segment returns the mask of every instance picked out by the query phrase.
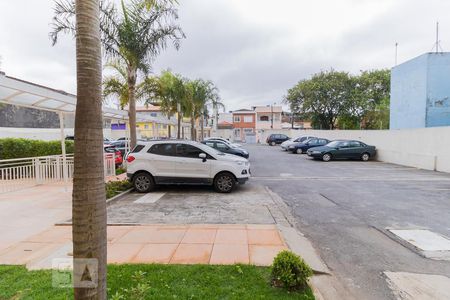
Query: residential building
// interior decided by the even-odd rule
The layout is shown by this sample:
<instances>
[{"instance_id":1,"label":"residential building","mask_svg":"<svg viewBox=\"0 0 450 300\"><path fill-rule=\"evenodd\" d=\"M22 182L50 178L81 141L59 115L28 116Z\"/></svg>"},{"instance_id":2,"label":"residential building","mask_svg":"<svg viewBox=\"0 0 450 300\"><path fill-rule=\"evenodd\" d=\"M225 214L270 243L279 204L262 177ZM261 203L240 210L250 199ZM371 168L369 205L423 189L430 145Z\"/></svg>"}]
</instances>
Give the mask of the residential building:
<instances>
[{"instance_id":1,"label":"residential building","mask_svg":"<svg viewBox=\"0 0 450 300\"><path fill-rule=\"evenodd\" d=\"M233 139L236 141L247 142L245 141L251 142L250 139L253 140L255 135L256 113L254 110L246 109L241 109L232 112L233 122Z\"/></svg>"},{"instance_id":2,"label":"residential building","mask_svg":"<svg viewBox=\"0 0 450 300\"><path fill-rule=\"evenodd\" d=\"M391 75L390 123L390 129L417 128L443 126L450 126L450 85L448 84L450 80L450 52L444 53L427 53L392 68Z\"/></svg>"},{"instance_id":3,"label":"residential building","mask_svg":"<svg viewBox=\"0 0 450 300\"><path fill-rule=\"evenodd\" d=\"M253 107L256 114L256 130L258 131L268 129L282 129L282 106L275 106L269 105L267 106L257 106Z\"/></svg>"}]
</instances>

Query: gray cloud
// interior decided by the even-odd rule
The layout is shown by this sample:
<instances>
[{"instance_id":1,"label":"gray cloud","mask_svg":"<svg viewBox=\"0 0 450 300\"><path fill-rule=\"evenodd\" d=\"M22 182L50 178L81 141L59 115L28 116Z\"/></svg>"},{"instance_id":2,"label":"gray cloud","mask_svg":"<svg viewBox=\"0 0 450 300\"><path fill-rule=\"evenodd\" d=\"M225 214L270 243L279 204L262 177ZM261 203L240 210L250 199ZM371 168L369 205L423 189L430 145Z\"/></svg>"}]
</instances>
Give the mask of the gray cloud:
<instances>
[{"instance_id":1,"label":"gray cloud","mask_svg":"<svg viewBox=\"0 0 450 300\"><path fill-rule=\"evenodd\" d=\"M394 43L399 42L399 63L431 50L434 40L434 27L437 20L441 21L442 43L443 49L450 49L450 22L446 23L446 14L450 8L447 0L343 0L338 2L330 0L320 0L312 2L289 0L277 2L261 0L185 0L180 3L180 23L187 36L179 51L169 48L155 60L153 73L169 68L190 78L203 78L213 80L219 87L224 101L229 109L280 102L287 89L301 79L309 77L312 73L332 68L353 72L368 69L392 67L394 60ZM7 74L75 93L74 40L70 37L62 38L56 47L52 47L48 38L52 14L53 0L37 1L17 0L0 2L0 55L2 59L1 67Z\"/></svg>"}]
</instances>

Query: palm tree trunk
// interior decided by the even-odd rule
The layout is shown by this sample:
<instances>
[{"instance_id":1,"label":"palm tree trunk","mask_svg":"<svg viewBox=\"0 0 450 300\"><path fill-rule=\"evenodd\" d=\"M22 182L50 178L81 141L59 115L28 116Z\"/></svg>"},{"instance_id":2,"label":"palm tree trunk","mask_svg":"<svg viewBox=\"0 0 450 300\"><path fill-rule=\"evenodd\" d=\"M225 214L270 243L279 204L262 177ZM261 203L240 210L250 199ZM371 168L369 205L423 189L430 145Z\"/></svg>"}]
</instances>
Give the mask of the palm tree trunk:
<instances>
[{"instance_id":1,"label":"palm tree trunk","mask_svg":"<svg viewBox=\"0 0 450 300\"><path fill-rule=\"evenodd\" d=\"M195 122L194 111L193 113L192 111L190 120L191 122L191 140L194 141L196 140L195 131Z\"/></svg>"},{"instance_id":2,"label":"palm tree trunk","mask_svg":"<svg viewBox=\"0 0 450 300\"><path fill-rule=\"evenodd\" d=\"M177 139L180 139L181 133L181 116L180 112L177 112Z\"/></svg>"},{"instance_id":3,"label":"palm tree trunk","mask_svg":"<svg viewBox=\"0 0 450 300\"><path fill-rule=\"evenodd\" d=\"M136 79L137 70L133 67L130 66L128 70L128 88L129 94L128 92L129 99L128 97L129 105L129 111L130 137L130 149L133 149L136 145L137 138L136 127L136 101L135 97Z\"/></svg>"},{"instance_id":4,"label":"palm tree trunk","mask_svg":"<svg viewBox=\"0 0 450 300\"><path fill-rule=\"evenodd\" d=\"M106 203L104 174L102 100L101 94L102 74L102 64L99 17L99 0L76 0L76 53L77 75L77 100L75 122L75 134L74 167L72 201L72 216L73 220L72 230L73 240L74 276L80 277L86 269L86 265L78 259L97 259L98 269L94 270L98 275L98 281L96 287L74 287L74 299L106 299L106 269L107 247L106 216Z\"/></svg>"},{"instance_id":5,"label":"palm tree trunk","mask_svg":"<svg viewBox=\"0 0 450 300\"><path fill-rule=\"evenodd\" d=\"M203 140L204 138L204 113L202 110L201 119L201 135L200 140Z\"/></svg>"}]
</instances>

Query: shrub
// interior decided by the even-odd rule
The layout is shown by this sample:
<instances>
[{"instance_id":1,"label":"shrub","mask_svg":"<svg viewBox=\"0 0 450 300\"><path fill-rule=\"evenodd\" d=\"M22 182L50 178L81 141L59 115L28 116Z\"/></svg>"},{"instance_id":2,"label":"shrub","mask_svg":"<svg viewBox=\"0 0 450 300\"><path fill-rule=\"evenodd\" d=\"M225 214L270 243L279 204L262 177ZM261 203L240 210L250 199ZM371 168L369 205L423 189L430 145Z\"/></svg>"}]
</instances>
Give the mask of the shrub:
<instances>
[{"instance_id":1,"label":"shrub","mask_svg":"<svg viewBox=\"0 0 450 300\"><path fill-rule=\"evenodd\" d=\"M105 184L106 194L106 198L108 199L113 197L118 194L131 188L133 186L132 185L128 180L124 180L122 181L112 181L108 182Z\"/></svg>"},{"instance_id":2,"label":"shrub","mask_svg":"<svg viewBox=\"0 0 450 300\"><path fill-rule=\"evenodd\" d=\"M121 167L117 168L116 169L116 175L120 175L126 172L125 168Z\"/></svg>"},{"instance_id":3,"label":"shrub","mask_svg":"<svg viewBox=\"0 0 450 300\"><path fill-rule=\"evenodd\" d=\"M2 138L0 141L0 159L7 159L20 158L42 156L54 155L58 155L62 153L60 141L48 141L38 140L19 138ZM66 147L66 153L69 154L74 152L74 141L65 141Z\"/></svg>"},{"instance_id":4,"label":"shrub","mask_svg":"<svg viewBox=\"0 0 450 300\"><path fill-rule=\"evenodd\" d=\"M302 289L307 287L308 278L312 276L313 272L311 268L305 263L303 259L291 251L283 250L275 257L273 262L271 275L273 285L278 286L282 286L287 289Z\"/></svg>"}]
</instances>

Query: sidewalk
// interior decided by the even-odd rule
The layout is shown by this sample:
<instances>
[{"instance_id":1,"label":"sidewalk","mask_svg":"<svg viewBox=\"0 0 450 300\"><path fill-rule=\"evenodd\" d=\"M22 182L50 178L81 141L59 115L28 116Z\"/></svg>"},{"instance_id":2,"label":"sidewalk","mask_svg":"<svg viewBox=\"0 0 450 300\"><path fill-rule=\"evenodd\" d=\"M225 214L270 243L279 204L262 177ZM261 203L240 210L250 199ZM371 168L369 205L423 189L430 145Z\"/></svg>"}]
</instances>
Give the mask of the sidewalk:
<instances>
[{"instance_id":1,"label":"sidewalk","mask_svg":"<svg viewBox=\"0 0 450 300\"><path fill-rule=\"evenodd\" d=\"M269 266L278 252L287 248L275 225L248 225L232 224L226 225L200 224L192 225L153 225L131 226L108 226L108 263L158 263L181 264L230 264L239 263ZM26 264L29 269L51 268L52 258L66 258L72 256L71 226L54 226L43 232L28 238L0 252L0 264Z\"/></svg>"}]
</instances>

